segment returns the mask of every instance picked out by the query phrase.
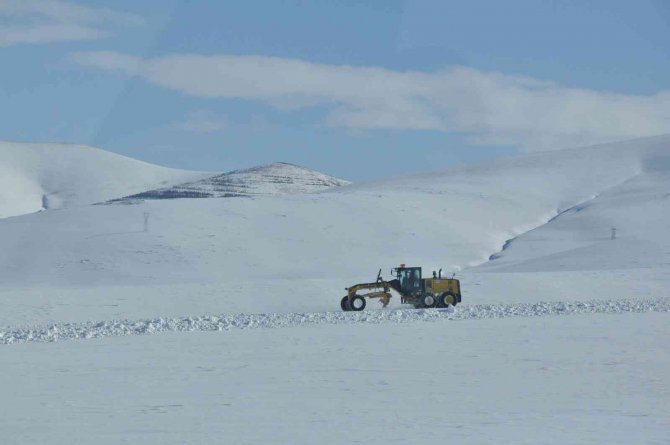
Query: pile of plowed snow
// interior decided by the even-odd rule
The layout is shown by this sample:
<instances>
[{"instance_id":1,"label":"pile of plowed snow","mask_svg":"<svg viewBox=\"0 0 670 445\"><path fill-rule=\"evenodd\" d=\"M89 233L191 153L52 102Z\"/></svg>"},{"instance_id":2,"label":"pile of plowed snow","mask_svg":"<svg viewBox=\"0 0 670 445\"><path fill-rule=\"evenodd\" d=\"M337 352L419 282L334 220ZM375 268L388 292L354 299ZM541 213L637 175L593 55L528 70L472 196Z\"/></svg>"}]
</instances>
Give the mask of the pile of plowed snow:
<instances>
[{"instance_id":1,"label":"pile of plowed snow","mask_svg":"<svg viewBox=\"0 0 670 445\"><path fill-rule=\"evenodd\" d=\"M488 305L471 305L461 308L377 311L367 312L345 312L270 314L223 314L212 316L161 318L142 320L116 320L112 321L56 324L44 327L22 328L4 331L0 331L0 344L9 344L31 342L53 342L65 340L86 339L114 336L154 334L164 332L223 331L235 329L283 328L288 327L323 324L388 323L402 323L444 320L473 320L516 317L532 317L556 315L601 314L659 312L670 312L670 298L655 298L657 299L593 300L578 302L546 302Z\"/></svg>"}]
</instances>

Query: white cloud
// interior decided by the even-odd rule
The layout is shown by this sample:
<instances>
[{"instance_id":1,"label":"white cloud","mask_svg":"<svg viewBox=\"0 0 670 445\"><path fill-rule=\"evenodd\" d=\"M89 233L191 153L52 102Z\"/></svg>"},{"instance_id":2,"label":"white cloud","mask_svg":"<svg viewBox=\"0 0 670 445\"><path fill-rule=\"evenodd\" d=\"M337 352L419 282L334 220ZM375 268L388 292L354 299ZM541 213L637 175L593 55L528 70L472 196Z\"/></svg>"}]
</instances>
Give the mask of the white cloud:
<instances>
[{"instance_id":1,"label":"white cloud","mask_svg":"<svg viewBox=\"0 0 670 445\"><path fill-rule=\"evenodd\" d=\"M116 11L106 8L90 7L75 3L58 0L0 0L0 19L9 19L11 24L7 25L0 21L0 47L21 44L31 44L85 40L101 38L109 35L109 26L138 26L144 23L142 18L132 14Z\"/></svg>"},{"instance_id":2,"label":"white cloud","mask_svg":"<svg viewBox=\"0 0 670 445\"><path fill-rule=\"evenodd\" d=\"M180 122L175 125L175 129L198 133L212 133L225 131L229 126L228 120L225 116L219 115L208 110L196 110L189 113L188 114L183 122Z\"/></svg>"},{"instance_id":3,"label":"white cloud","mask_svg":"<svg viewBox=\"0 0 670 445\"><path fill-rule=\"evenodd\" d=\"M56 24L54 25L14 26L0 27L0 46L8 46L16 44L30 44L47 43L57 41L72 41L94 39L104 37L108 34L95 28L73 24Z\"/></svg>"},{"instance_id":4,"label":"white cloud","mask_svg":"<svg viewBox=\"0 0 670 445\"><path fill-rule=\"evenodd\" d=\"M417 129L469 134L474 144L513 144L529 150L561 148L670 132L670 92L664 91L650 96L620 94L565 87L552 82L540 81L533 78L480 71L462 66L433 72L395 71L382 68L316 64L299 60L257 56L199 55L172 55L144 60L115 52L87 52L73 54L73 60L82 65L107 70L119 70L147 81L192 96L215 98L243 98L282 108L326 107L329 112L327 121L330 125L356 129Z\"/></svg>"}]
</instances>

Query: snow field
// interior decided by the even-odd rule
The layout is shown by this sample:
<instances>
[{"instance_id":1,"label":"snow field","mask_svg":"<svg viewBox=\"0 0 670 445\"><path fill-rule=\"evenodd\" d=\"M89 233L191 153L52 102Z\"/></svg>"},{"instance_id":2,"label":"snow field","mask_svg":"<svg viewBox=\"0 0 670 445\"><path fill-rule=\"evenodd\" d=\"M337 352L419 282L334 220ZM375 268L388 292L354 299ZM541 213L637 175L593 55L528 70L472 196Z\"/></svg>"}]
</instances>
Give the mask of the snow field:
<instances>
[{"instance_id":1,"label":"snow field","mask_svg":"<svg viewBox=\"0 0 670 445\"><path fill-rule=\"evenodd\" d=\"M1 383L0 428L4 443L94 444L134 443L167 445L200 443L383 444L398 443L429 444L433 443L551 445L564 443L584 445L665 445L670 425L668 370L670 366L670 314L656 312L640 314L578 315L562 317L517 317L457 322L311 325L271 329L234 329L228 332L167 333L160 335L104 338L81 342L35 343L2 347L0 358L3 376Z\"/></svg>"}]
</instances>

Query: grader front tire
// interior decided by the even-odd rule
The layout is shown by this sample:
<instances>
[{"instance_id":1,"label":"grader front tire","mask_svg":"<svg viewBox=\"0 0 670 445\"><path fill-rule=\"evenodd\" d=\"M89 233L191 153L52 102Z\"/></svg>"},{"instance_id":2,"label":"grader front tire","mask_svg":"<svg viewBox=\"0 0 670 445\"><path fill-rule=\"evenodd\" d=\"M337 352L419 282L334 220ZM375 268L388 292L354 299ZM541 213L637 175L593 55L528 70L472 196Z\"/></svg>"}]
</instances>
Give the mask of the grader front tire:
<instances>
[{"instance_id":1,"label":"grader front tire","mask_svg":"<svg viewBox=\"0 0 670 445\"><path fill-rule=\"evenodd\" d=\"M351 300L349 304L350 308L350 310L355 311L361 311L365 309L366 305L366 301L364 297L357 295L355 295Z\"/></svg>"},{"instance_id":2,"label":"grader front tire","mask_svg":"<svg viewBox=\"0 0 670 445\"><path fill-rule=\"evenodd\" d=\"M341 301L341 309L344 311L350 311L351 309L349 305L349 301L348 296L344 296Z\"/></svg>"}]
</instances>

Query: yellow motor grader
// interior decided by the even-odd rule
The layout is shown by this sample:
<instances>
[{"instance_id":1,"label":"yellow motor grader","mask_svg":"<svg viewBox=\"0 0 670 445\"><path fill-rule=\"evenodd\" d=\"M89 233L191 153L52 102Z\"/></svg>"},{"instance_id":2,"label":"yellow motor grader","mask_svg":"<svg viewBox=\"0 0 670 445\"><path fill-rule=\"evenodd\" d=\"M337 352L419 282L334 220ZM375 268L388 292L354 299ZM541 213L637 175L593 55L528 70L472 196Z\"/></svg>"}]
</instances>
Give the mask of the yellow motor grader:
<instances>
[{"instance_id":1,"label":"yellow motor grader","mask_svg":"<svg viewBox=\"0 0 670 445\"><path fill-rule=\"evenodd\" d=\"M400 267L391 269L391 274L394 278L388 281L382 278L380 269L375 282L357 284L344 289L348 292L341 300L341 310L346 311L362 311L366 306L366 299L379 299L384 307L388 305L392 296L391 290L395 291L400 295L402 304L411 304L416 308L428 308L454 306L462 300L459 279L442 277L442 268L437 274L434 270L432 278L422 278L422 267L407 267L402 263ZM363 294L359 291L368 291Z\"/></svg>"}]
</instances>

